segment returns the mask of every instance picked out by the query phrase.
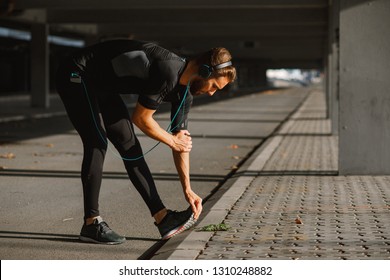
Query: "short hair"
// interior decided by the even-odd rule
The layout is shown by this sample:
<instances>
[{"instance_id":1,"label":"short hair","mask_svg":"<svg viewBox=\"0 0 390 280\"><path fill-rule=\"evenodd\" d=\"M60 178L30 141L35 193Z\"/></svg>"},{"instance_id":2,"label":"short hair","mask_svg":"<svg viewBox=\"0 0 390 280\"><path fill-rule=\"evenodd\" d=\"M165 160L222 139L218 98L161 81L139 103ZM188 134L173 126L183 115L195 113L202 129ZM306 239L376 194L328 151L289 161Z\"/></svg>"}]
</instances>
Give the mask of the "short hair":
<instances>
[{"instance_id":1,"label":"short hair","mask_svg":"<svg viewBox=\"0 0 390 280\"><path fill-rule=\"evenodd\" d=\"M199 66L206 64L212 67L232 60L232 57L230 53L226 48L221 47L217 47L211 49L195 58L195 63ZM228 78L231 83L235 81L237 77L236 71L235 67L232 65L213 71L211 77L219 77L224 76Z\"/></svg>"}]
</instances>

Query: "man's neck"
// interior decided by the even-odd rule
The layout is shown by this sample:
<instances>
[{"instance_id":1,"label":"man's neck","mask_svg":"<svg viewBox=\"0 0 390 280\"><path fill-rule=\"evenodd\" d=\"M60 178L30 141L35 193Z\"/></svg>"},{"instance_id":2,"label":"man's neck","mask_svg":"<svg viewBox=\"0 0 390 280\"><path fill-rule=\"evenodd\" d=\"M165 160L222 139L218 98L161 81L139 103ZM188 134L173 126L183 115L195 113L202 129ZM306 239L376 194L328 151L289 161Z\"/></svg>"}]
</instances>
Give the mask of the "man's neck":
<instances>
[{"instance_id":1,"label":"man's neck","mask_svg":"<svg viewBox=\"0 0 390 280\"><path fill-rule=\"evenodd\" d=\"M179 80L179 84L183 85L187 85L192 78L197 74L198 70L194 62L190 60L187 64Z\"/></svg>"}]
</instances>

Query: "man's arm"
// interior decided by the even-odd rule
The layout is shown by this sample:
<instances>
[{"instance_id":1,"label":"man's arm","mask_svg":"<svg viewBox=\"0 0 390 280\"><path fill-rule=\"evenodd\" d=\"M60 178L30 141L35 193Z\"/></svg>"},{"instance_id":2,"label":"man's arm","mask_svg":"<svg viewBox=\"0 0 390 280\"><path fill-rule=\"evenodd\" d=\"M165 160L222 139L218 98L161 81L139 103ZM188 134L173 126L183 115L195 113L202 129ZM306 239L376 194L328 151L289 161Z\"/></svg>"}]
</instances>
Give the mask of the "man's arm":
<instances>
[{"instance_id":1,"label":"man's arm","mask_svg":"<svg viewBox=\"0 0 390 280\"><path fill-rule=\"evenodd\" d=\"M190 136L183 137L179 137L176 135L172 135L166 131L154 120L153 115L155 112L155 110L149 109L143 106L139 103L137 103L132 115L132 122L142 131L148 136L156 140L164 143L169 146L172 150L180 152L189 152L192 147L192 142Z\"/></svg>"},{"instance_id":2,"label":"man's arm","mask_svg":"<svg viewBox=\"0 0 390 280\"><path fill-rule=\"evenodd\" d=\"M192 191L190 183L190 169L189 152L178 152L173 150L173 156L175 165L178 172L182 187L183 187L183 192L187 201L188 201L191 206L195 219L198 219L202 211L202 199L196 194ZM184 134L189 133L183 130L177 134Z\"/></svg>"},{"instance_id":3,"label":"man's arm","mask_svg":"<svg viewBox=\"0 0 390 280\"><path fill-rule=\"evenodd\" d=\"M192 191L190 184L189 165L189 153L192 148L192 141L188 131L182 130L172 135L160 127L153 117L155 110L149 109L137 103L132 116L133 123L147 135L156 140L165 143L172 149L175 165L179 175L185 197L191 206L195 218L198 219L199 216L202 210L202 199Z\"/></svg>"}]
</instances>

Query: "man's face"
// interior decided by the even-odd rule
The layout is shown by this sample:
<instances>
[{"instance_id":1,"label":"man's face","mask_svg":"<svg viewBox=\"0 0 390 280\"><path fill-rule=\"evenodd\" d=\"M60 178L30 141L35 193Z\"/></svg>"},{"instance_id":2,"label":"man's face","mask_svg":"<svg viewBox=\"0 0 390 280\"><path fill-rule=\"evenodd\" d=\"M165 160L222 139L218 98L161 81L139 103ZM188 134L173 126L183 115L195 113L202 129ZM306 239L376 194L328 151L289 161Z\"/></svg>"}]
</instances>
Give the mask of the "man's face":
<instances>
[{"instance_id":1,"label":"man's face","mask_svg":"<svg viewBox=\"0 0 390 280\"><path fill-rule=\"evenodd\" d=\"M190 88L192 95L196 96L206 94L210 96L212 96L217 90L221 90L222 89L229 83L229 79L227 77L221 76L223 77L205 79L203 78L197 78L192 81Z\"/></svg>"}]
</instances>

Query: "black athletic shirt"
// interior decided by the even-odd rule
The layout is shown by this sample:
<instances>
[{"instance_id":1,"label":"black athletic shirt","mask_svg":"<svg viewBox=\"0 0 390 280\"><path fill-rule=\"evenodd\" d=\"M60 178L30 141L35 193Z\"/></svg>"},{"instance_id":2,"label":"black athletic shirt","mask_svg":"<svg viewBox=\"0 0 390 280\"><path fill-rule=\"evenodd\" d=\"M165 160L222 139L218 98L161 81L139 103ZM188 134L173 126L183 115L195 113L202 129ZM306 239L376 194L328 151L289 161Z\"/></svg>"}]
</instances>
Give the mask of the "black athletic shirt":
<instances>
[{"instance_id":1,"label":"black athletic shirt","mask_svg":"<svg viewBox=\"0 0 390 280\"><path fill-rule=\"evenodd\" d=\"M138 102L146 108L156 110L163 101L172 103L171 118L175 115L183 99L187 87L179 84L179 79L185 68L186 64L186 60L167 50L153 43L130 40L114 40L104 42L82 49L73 56L73 60L80 70L83 77L95 86L94 88L103 93L108 94L112 93L123 94L139 94ZM190 107L192 103L192 95L188 92L184 103L171 127L174 132L183 129L187 129L187 118Z\"/></svg>"}]
</instances>

